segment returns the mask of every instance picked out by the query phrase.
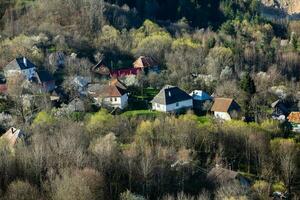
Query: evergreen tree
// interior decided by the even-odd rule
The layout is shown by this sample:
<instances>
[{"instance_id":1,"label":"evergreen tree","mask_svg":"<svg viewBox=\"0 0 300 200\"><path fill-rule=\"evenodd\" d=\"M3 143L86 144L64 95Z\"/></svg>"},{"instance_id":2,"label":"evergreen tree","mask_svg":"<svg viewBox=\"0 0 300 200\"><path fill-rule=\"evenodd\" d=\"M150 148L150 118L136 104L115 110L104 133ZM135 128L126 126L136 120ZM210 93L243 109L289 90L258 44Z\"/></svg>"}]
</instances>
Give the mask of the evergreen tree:
<instances>
[{"instance_id":1,"label":"evergreen tree","mask_svg":"<svg viewBox=\"0 0 300 200\"><path fill-rule=\"evenodd\" d=\"M247 72L242 76L241 82L240 80L240 85L241 89L245 91L247 94L251 95L255 94L256 90L256 87L254 81L250 75L250 74L251 73Z\"/></svg>"}]
</instances>

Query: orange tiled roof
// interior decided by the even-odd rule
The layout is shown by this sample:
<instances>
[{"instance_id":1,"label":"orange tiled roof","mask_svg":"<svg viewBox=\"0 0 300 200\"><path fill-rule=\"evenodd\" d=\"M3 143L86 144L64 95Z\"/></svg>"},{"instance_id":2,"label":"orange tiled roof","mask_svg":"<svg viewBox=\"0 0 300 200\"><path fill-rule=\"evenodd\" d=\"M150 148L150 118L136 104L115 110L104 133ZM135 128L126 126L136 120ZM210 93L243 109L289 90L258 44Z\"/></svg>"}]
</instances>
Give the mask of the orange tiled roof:
<instances>
[{"instance_id":1,"label":"orange tiled roof","mask_svg":"<svg viewBox=\"0 0 300 200\"><path fill-rule=\"evenodd\" d=\"M240 108L239 106L233 99L229 98L215 98L214 101L213 105L211 109L211 111L218 112L227 112L232 108L239 110Z\"/></svg>"},{"instance_id":2,"label":"orange tiled roof","mask_svg":"<svg viewBox=\"0 0 300 200\"><path fill-rule=\"evenodd\" d=\"M298 123L300 124L300 112L291 112L289 116L288 117L289 122L295 123L299 124Z\"/></svg>"}]
</instances>

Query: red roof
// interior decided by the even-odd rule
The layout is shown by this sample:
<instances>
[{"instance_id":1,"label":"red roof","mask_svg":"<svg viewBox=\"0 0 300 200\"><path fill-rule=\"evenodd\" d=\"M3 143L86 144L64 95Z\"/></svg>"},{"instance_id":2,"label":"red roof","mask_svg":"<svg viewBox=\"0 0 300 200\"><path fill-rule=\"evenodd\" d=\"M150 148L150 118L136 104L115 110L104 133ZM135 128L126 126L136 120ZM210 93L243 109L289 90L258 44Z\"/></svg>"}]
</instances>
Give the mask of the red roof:
<instances>
[{"instance_id":1,"label":"red roof","mask_svg":"<svg viewBox=\"0 0 300 200\"><path fill-rule=\"evenodd\" d=\"M142 69L134 68L129 68L131 69L126 69L112 70L111 72L111 76L114 77L122 77L130 75L137 75L141 70Z\"/></svg>"},{"instance_id":2,"label":"red roof","mask_svg":"<svg viewBox=\"0 0 300 200\"><path fill-rule=\"evenodd\" d=\"M300 124L300 112L291 112L289 116L288 117L289 122L296 123L296 124Z\"/></svg>"}]
</instances>

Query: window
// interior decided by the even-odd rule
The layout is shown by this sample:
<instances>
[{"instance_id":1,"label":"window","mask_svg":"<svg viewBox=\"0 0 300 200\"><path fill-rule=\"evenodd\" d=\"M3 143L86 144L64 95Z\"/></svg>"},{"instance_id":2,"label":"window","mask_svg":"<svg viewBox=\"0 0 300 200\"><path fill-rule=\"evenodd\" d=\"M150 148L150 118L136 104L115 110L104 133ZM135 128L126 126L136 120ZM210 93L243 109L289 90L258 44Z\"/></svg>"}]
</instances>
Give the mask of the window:
<instances>
[{"instance_id":1,"label":"window","mask_svg":"<svg viewBox=\"0 0 300 200\"><path fill-rule=\"evenodd\" d=\"M111 103L113 100L111 97L110 99Z\"/></svg>"},{"instance_id":2,"label":"window","mask_svg":"<svg viewBox=\"0 0 300 200\"><path fill-rule=\"evenodd\" d=\"M115 98L115 101L117 101L117 98Z\"/></svg>"},{"instance_id":3,"label":"window","mask_svg":"<svg viewBox=\"0 0 300 200\"><path fill-rule=\"evenodd\" d=\"M179 105L178 101L176 104L176 107L180 106Z\"/></svg>"}]
</instances>

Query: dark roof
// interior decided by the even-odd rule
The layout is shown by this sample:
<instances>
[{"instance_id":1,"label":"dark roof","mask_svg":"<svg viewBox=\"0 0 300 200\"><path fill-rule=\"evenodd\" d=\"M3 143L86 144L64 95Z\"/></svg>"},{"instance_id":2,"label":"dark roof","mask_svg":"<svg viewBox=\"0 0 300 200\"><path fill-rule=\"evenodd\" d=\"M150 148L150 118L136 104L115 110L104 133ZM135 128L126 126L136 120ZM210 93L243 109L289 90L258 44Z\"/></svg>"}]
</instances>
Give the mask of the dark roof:
<instances>
[{"instance_id":1,"label":"dark roof","mask_svg":"<svg viewBox=\"0 0 300 200\"><path fill-rule=\"evenodd\" d=\"M38 77L41 82L46 82L53 81L54 79L52 75L47 71L43 70L39 71L37 71L37 73Z\"/></svg>"},{"instance_id":2,"label":"dark roof","mask_svg":"<svg viewBox=\"0 0 300 200\"><path fill-rule=\"evenodd\" d=\"M211 109L211 111L222 112L229 112L231 110L240 110L240 106L238 105L236 101L230 98L215 98L214 101L213 105Z\"/></svg>"},{"instance_id":3,"label":"dark roof","mask_svg":"<svg viewBox=\"0 0 300 200\"><path fill-rule=\"evenodd\" d=\"M192 97L184 91L179 88L175 86L165 85L160 91L154 98L152 101L153 102L166 105L172 104L178 102L192 99Z\"/></svg>"},{"instance_id":4,"label":"dark roof","mask_svg":"<svg viewBox=\"0 0 300 200\"><path fill-rule=\"evenodd\" d=\"M272 114L288 115L289 113L288 107L282 100L278 100L274 102L271 105L272 108L275 109L276 109L274 113Z\"/></svg>"},{"instance_id":5,"label":"dark roof","mask_svg":"<svg viewBox=\"0 0 300 200\"><path fill-rule=\"evenodd\" d=\"M22 58L16 58L16 61L20 68L20 69L24 70L23 69L35 68L36 67L30 60L25 57L20 57Z\"/></svg>"},{"instance_id":6,"label":"dark roof","mask_svg":"<svg viewBox=\"0 0 300 200\"><path fill-rule=\"evenodd\" d=\"M92 67L92 71L99 74L104 75L110 75L110 70L104 62L102 59L101 61L96 64L96 65Z\"/></svg>"}]
</instances>

